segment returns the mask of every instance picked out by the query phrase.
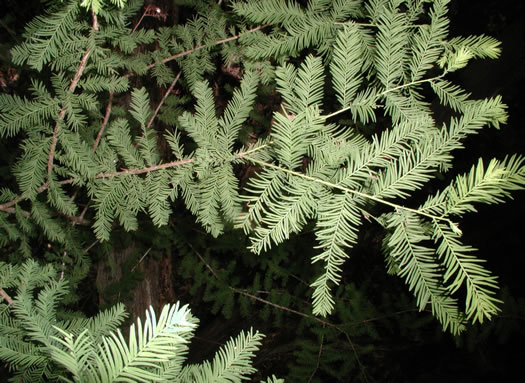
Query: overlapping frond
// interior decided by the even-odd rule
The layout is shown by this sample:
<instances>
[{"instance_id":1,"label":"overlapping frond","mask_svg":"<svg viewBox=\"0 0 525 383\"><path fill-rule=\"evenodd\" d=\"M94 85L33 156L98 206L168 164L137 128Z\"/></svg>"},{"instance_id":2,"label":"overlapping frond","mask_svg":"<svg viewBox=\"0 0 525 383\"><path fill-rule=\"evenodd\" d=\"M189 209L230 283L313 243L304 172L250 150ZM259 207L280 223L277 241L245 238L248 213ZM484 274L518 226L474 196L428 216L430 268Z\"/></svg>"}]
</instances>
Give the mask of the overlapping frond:
<instances>
[{"instance_id":1,"label":"overlapping frond","mask_svg":"<svg viewBox=\"0 0 525 383\"><path fill-rule=\"evenodd\" d=\"M107 180L97 180L94 184L93 200L96 210L95 220L93 227L95 233L98 239L103 240L109 240L109 236L111 231L113 220L118 219L120 224L128 231L136 230L138 225L136 216L139 210L143 208L145 194L143 190L144 186L142 180L138 177L129 175Z\"/></svg>"},{"instance_id":2,"label":"overlapping frond","mask_svg":"<svg viewBox=\"0 0 525 383\"><path fill-rule=\"evenodd\" d=\"M361 36L359 32L359 28L356 23L345 24L344 29L339 32L336 39L333 54L333 58L330 64L330 70L335 91L339 102L343 108L347 107L354 99L362 81L363 51L361 44Z\"/></svg>"},{"instance_id":3,"label":"overlapping frond","mask_svg":"<svg viewBox=\"0 0 525 383\"><path fill-rule=\"evenodd\" d=\"M127 120L123 119L116 119L111 125L108 131L108 141L122 159L128 168L140 168L145 166L144 161L139 152L133 144L130 133L130 129Z\"/></svg>"},{"instance_id":4,"label":"overlapping frond","mask_svg":"<svg viewBox=\"0 0 525 383\"><path fill-rule=\"evenodd\" d=\"M425 244L430 238L425 232L425 226L416 215L406 212L397 212L390 217L388 226L392 231L391 235L386 238L385 246L388 252L387 257L392 257L396 266L396 274L404 279L409 288L415 295L419 309L423 310L430 303L432 312L441 322L445 330L449 328L454 335L464 329L464 320L462 315L459 311L457 302L442 285L442 272L434 251Z\"/></svg>"},{"instance_id":5,"label":"overlapping frond","mask_svg":"<svg viewBox=\"0 0 525 383\"><path fill-rule=\"evenodd\" d=\"M269 199L265 201L264 212L262 216L262 222L256 226L250 239L250 250L257 254L270 248L272 244L278 244L289 238L290 234L299 232L313 215L316 207L316 195L319 191L319 186L302 178L290 178L278 195L273 198L269 194Z\"/></svg>"},{"instance_id":6,"label":"overlapping frond","mask_svg":"<svg viewBox=\"0 0 525 383\"><path fill-rule=\"evenodd\" d=\"M275 34L262 36L251 45L246 47L246 53L250 58L257 59L266 59L271 57L292 56L297 56L301 51L310 47L323 46L327 39L331 39L334 36L336 29L334 22L329 16L310 15L299 22L288 26L286 34L275 33Z\"/></svg>"},{"instance_id":7,"label":"overlapping frond","mask_svg":"<svg viewBox=\"0 0 525 383\"><path fill-rule=\"evenodd\" d=\"M218 128L218 120L216 116L215 107L212 91L206 82L196 82L193 88L193 92L197 102L194 115L186 111L179 119L181 125L190 136L200 147L208 149L208 150L216 146L214 138Z\"/></svg>"},{"instance_id":8,"label":"overlapping frond","mask_svg":"<svg viewBox=\"0 0 525 383\"><path fill-rule=\"evenodd\" d=\"M489 58L493 59L498 58L501 53L501 47L500 49L501 42L493 37L484 35L482 35L463 37L456 37L449 40L444 44L446 48L458 51L462 49L466 49L472 53L473 57L482 58Z\"/></svg>"},{"instance_id":9,"label":"overlapping frond","mask_svg":"<svg viewBox=\"0 0 525 383\"><path fill-rule=\"evenodd\" d=\"M407 58L407 51L408 37L406 25L406 19L404 14L391 10L385 10L378 19L378 36L376 41L377 47L375 65L378 77L383 87L388 90L397 86L403 77L403 72L405 64L404 62Z\"/></svg>"},{"instance_id":10,"label":"overlapping frond","mask_svg":"<svg viewBox=\"0 0 525 383\"><path fill-rule=\"evenodd\" d=\"M439 0L433 2L433 6L429 12L430 20L430 25L422 25L417 28L417 32L413 35L412 50L412 56L409 64L410 76L410 81L416 81L421 79L425 73L435 65L443 50L443 42L448 32L449 19L447 17L447 6L450 0Z\"/></svg>"},{"instance_id":11,"label":"overlapping frond","mask_svg":"<svg viewBox=\"0 0 525 383\"><path fill-rule=\"evenodd\" d=\"M317 132L322 129L323 121L320 117L317 108L309 108L304 111L296 115L288 114L274 113L274 128L272 133L274 144L274 149L281 163L286 167L290 169L298 168L302 165L303 157L307 152L309 146L314 142L314 138Z\"/></svg>"},{"instance_id":12,"label":"overlapping frond","mask_svg":"<svg viewBox=\"0 0 525 383\"><path fill-rule=\"evenodd\" d=\"M220 348L211 362L205 362L199 365L190 365L182 370L180 376L182 382L190 382L203 383L215 381L235 382L247 379L247 375L251 374L256 371L252 366L251 360L260 346L263 335L251 329L247 333L242 332L234 339L230 339L224 346Z\"/></svg>"},{"instance_id":13,"label":"overlapping frond","mask_svg":"<svg viewBox=\"0 0 525 383\"><path fill-rule=\"evenodd\" d=\"M465 107L471 94L465 91L457 85L450 82L446 80L438 80L430 82L431 87L444 105L450 106L453 110L457 112L461 111Z\"/></svg>"},{"instance_id":14,"label":"overlapping frond","mask_svg":"<svg viewBox=\"0 0 525 383\"><path fill-rule=\"evenodd\" d=\"M40 97L36 100L31 101L14 95L0 94L0 136L5 136L7 137L16 135L21 130L27 130L44 125L47 120L56 116L60 107L60 100L50 97Z\"/></svg>"},{"instance_id":15,"label":"overlapping frond","mask_svg":"<svg viewBox=\"0 0 525 383\"><path fill-rule=\"evenodd\" d=\"M434 232L433 237L434 241L439 243L437 249L437 253L442 260L444 266L446 271L443 277L443 282L446 286L447 291L452 294L465 285L466 291L466 297L465 310L466 318L475 322L483 322L484 319L489 319L502 310L497 306L503 302L495 297L498 288L497 277L493 276L490 271L482 266L483 260L471 254L475 249L469 246L463 245L460 239L460 235L452 231L448 226L434 221L433 226Z\"/></svg>"},{"instance_id":16,"label":"overlapping frond","mask_svg":"<svg viewBox=\"0 0 525 383\"><path fill-rule=\"evenodd\" d=\"M219 121L219 124L227 141L228 149L231 151L236 138L237 138L242 125L246 120L253 105L256 95L256 91L258 83L258 77L256 73L252 72L247 72L244 75L239 88L236 88L233 93L233 96L224 112L222 117Z\"/></svg>"},{"instance_id":17,"label":"overlapping frond","mask_svg":"<svg viewBox=\"0 0 525 383\"><path fill-rule=\"evenodd\" d=\"M169 198L173 190L174 186L170 186L174 180L173 174L167 170L160 170L154 173L150 173L146 176L144 189L145 188L147 199L148 211L153 223L157 226L162 226L167 224L170 216L172 213Z\"/></svg>"},{"instance_id":18,"label":"overlapping frond","mask_svg":"<svg viewBox=\"0 0 525 383\"><path fill-rule=\"evenodd\" d=\"M57 156L61 162L72 170L80 175L85 179L93 179L99 170L94 160L93 151L81 137L79 133L72 132L61 128L58 136L61 147L60 153Z\"/></svg>"},{"instance_id":19,"label":"overlapping frond","mask_svg":"<svg viewBox=\"0 0 525 383\"><path fill-rule=\"evenodd\" d=\"M46 137L35 137L33 140L29 139L24 142L23 149L24 153L21 159L14 168L13 172L17 180L20 189L23 195L27 198L32 199L36 196L38 187L44 182L46 173L46 168L48 156L48 150L51 140Z\"/></svg>"},{"instance_id":20,"label":"overlapping frond","mask_svg":"<svg viewBox=\"0 0 525 383\"><path fill-rule=\"evenodd\" d=\"M330 194L320 198L317 208L316 236L319 243L317 248L322 249L322 253L312 257L312 263L324 261L324 273L310 286L314 288L313 297L313 314L325 316L333 312L334 304L331 288L340 284L342 271L342 266L348 257L347 251L356 243L358 230L361 223L361 213L357 206L357 202L353 194L347 192L335 194Z\"/></svg>"},{"instance_id":21,"label":"overlapping frond","mask_svg":"<svg viewBox=\"0 0 525 383\"><path fill-rule=\"evenodd\" d=\"M422 210L427 211L440 216L447 217L452 215L461 216L469 212L476 212L475 204L482 203L492 204L497 203L502 203L505 198L510 198L510 192L514 190L521 189L525 184L525 174L524 157L514 155L501 161L494 159L485 167L482 160L479 160L477 165L473 166L468 174L460 175L446 188L442 191L431 197L419 208Z\"/></svg>"},{"instance_id":22,"label":"overlapping frond","mask_svg":"<svg viewBox=\"0 0 525 383\"><path fill-rule=\"evenodd\" d=\"M78 28L76 20L79 10L79 2L74 0L63 4L57 5L44 16L37 16L34 20L30 22L26 28L25 35L26 41L20 45L12 49L11 54L15 63L19 64L28 63L31 67L40 71L44 65L48 63L59 55L61 48L80 38L76 31Z\"/></svg>"},{"instance_id":23,"label":"overlapping frond","mask_svg":"<svg viewBox=\"0 0 525 383\"><path fill-rule=\"evenodd\" d=\"M233 2L232 7L235 13L246 18L255 23L286 25L304 20L305 16L304 12L298 4L294 2L290 2L283 0L264 0L256 2L243 2L239 1Z\"/></svg>"},{"instance_id":24,"label":"overlapping frond","mask_svg":"<svg viewBox=\"0 0 525 383\"><path fill-rule=\"evenodd\" d=\"M146 319L144 323L139 319L130 328L129 341L125 340L119 329L108 336L103 337L97 344L88 329L76 336L58 328L60 336L54 338L61 346L51 346L51 357L72 373L75 382L111 382L135 380L143 382L158 381L163 362L167 362L175 356L180 348L186 341L182 335L191 332L196 325L188 320L189 312L187 306L180 307L179 304L165 306L157 320L154 310L150 307L146 314Z\"/></svg>"},{"instance_id":25,"label":"overlapping frond","mask_svg":"<svg viewBox=\"0 0 525 383\"><path fill-rule=\"evenodd\" d=\"M280 191L284 186L287 176L276 170L270 169L258 173L257 176L250 179L248 185L243 189L247 193L240 198L246 203L248 210L239 220L238 225L247 234L251 233L254 227L262 222L265 206L270 199L277 199L280 194Z\"/></svg>"}]
</instances>

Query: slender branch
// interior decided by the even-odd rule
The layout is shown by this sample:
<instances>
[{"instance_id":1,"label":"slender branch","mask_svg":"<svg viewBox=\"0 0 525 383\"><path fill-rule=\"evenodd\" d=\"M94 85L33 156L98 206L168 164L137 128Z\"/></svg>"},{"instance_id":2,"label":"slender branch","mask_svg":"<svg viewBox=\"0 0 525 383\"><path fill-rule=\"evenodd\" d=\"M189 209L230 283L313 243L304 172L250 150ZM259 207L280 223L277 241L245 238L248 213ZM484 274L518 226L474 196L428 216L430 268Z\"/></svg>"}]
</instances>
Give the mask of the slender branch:
<instances>
[{"instance_id":1,"label":"slender branch","mask_svg":"<svg viewBox=\"0 0 525 383\"><path fill-rule=\"evenodd\" d=\"M395 87L384 91L376 95L376 100L383 96L391 92L410 87L415 85L434 81L440 79L444 77L446 73L442 73L441 75L434 77L415 81ZM335 116L345 112L351 109L354 105L350 105L345 107L323 117L324 119L328 119Z\"/></svg>"},{"instance_id":2,"label":"slender branch","mask_svg":"<svg viewBox=\"0 0 525 383\"><path fill-rule=\"evenodd\" d=\"M152 250L151 246L143 255L140 259L133 267L131 270L132 273L140 264L149 253Z\"/></svg>"},{"instance_id":3,"label":"slender branch","mask_svg":"<svg viewBox=\"0 0 525 383\"><path fill-rule=\"evenodd\" d=\"M195 158L190 158L190 159L175 161L171 162L144 168L137 169L125 170L119 172L109 173L102 173L95 176L96 179L109 178L127 174L132 174L134 175L146 173L168 168L175 167L191 163L195 161Z\"/></svg>"},{"instance_id":4,"label":"slender branch","mask_svg":"<svg viewBox=\"0 0 525 383\"><path fill-rule=\"evenodd\" d=\"M361 362L356 349L350 337L347 332L344 332L346 338L352 349L355 356L356 360L364 379L365 383L368 383L368 380L364 367Z\"/></svg>"},{"instance_id":5,"label":"slender branch","mask_svg":"<svg viewBox=\"0 0 525 383\"><path fill-rule=\"evenodd\" d=\"M200 45L174 55L165 58L157 62L148 65L147 68L149 69L157 65L165 63L187 55L207 47L212 46L221 45L226 43L237 39L243 35L257 31L264 28L270 24L264 24L251 29L244 32L231 37L220 40L218 40L214 43L210 45L211 44Z\"/></svg>"},{"instance_id":6,"label":"slender branch","mask_svg":"<svg viewBox=\"0 0 525 383\"><path fill-rule=\"evenodd\" d=\"M135 32L138 27L142 21L146 14L146 9L145 9L141 17L137 23L132 30L132 32Z\"/></svg>"},{"instance_id":7,"label":"slender branch","mask_svg":"<svg viewBox=\"0 0 525 383\"><path fill-rule=\"evenodd\" d=\"M314 370L311 375L308 381L308 383L310 383L318 370L320 365L320 360L322 355L324 339L324 333L321 338L321 340L318 354L317 359L316 365Z\"/></svg>"},{"instance_id":8,"label":"slender branch","mask_svg":"<svg viewBox=\"0 0 525 383\"><path fill-rule=\"evenodd\" d=\"M127 170L111 173L99 173L93 178L97 179L110 178L130 174L135 175L147 173L169 168L181 166L194 162L197 158L190 158L188 159L175 161L143 168ZM10 201L2 204L0 204L0 210L9 213L13 213L16 211L12 207L28 198L26 197L20 196ZM243 152L238 153L233 156L232 159L238 159L261 150L271 144L270 142L256 148ZM49 188L49 183L47 181L36 190L36 194L43 192ZM74 182L74 178L70 178L56 182L61 185L70 184Z\"/></svg>"},{"instance_id":9,"label":"slender branch","mask_svg":"<svg viewBox=\"0 0 525 383\"><path fill-rule=\"evenodd\" d=\"M64 118L66 113L66 107L64 106L61 110L55 125L53 132L52 140L49 152L48 158L47 169L48 177L52 174L53 162L59 133L60 125ZM87 64L87 60L92 51L90 47L88 47L83 56L80 63L78 68L69 86L68 91L72 93L74 92L83 73ZM99 29L97 15L92 11L93 24L92 22L92 29L96 31Z\"/></svg>"},{"instance_id":10,"label":"slender branch","mask_svg":"<svg viewBox=\"0 0 525 383\"><path fill-rule=\"evenodd\" d=\"M103 121L99 130L95 141L93 145L93 151L96 151L100 142L101 139L106 126L107 126L111 112L112 108L113 98L113 92L109 92L109 100L106 109L105 115Z\"/></svg>"},{"instance_id":11,"label":"slender branch","mask_svg":"<svg viewBox=\"0 0 525 383\"><path fill-rule=\"evenodd\" d=\"M92 223L90 221L83 218L84 214L79 215L81 216L75 217L77 216L63 215L66 217L75 224L79 224L84 226L88 226ZM0 211L2 211L9 214L15 214L17 210L13 207L4 207L0 205ZM21 214L28 218L31 216L31 213L27 211L21 209ZM21 200L17 202L19 202L24 199L19 199ZM17 203L13 203L14 206ZM11 201L12 202L16 200Z\"/></svg>"},{"instance_id":12,"label":"slender branch","mask_svg":"<svg viewBox=\"0 0 525 383\"><path fill-rule=\"evenodd\" d=\"M161 100L157 106L154 112L154 113L147 124L146 129L149 129L157 115L161 107L165 101L166 99L172 91L175 85L179 79L181 75L182 72L179 72L176 76L175 78L170 85L170 86L164 94Z\"/></svg>"},{"instance_id":13,"label":"slender branch","mask_svg":"<svg viewBox=\"0 0 525 383\"><path fill-rule=\"evenodd\" d=\"M0 289L0 296L3 297L8 304L9 305L11 305L13 303L13 299L1 288Z\"/></svg>"},{"instance_id":14,"label":"slender branch","mask_svg":"<svg viewBox=\"0 0 525 383\"><path fill-rule=\"evenodd\" d=\"M265 304L274 307L278 309L292 313L302 317L307 318L320 323L326 326L331 327L337 328L337 326L329 322L325 321L321 319L287 307L279 305L244 291L233 287L224 282L216 273L213 268L209 265L199 252L194 249L192 245L189 242L188 245L190 247L200 260L217 280L222 283L235 293L242 295Z\"/></svg>"},{"instance_id":15,"label":"slender branch","mask_svg":"<svg viewBox=\"0 0 525 383\"><path fill-rule=\"evenodd\" d=\"M451 220L447 218L436 216L420 211L420 210L407 207L387 201L378 197L329 182L298 172L258 160L248 156L244 155L243 158L266 167L282 171L283 172L327 186L333 189L337 189L343 191L386 205L390 206L396 209L408 211L420 215L433 219L448 222L446 223L452 224Z\"/></svg>"}]
</instances>

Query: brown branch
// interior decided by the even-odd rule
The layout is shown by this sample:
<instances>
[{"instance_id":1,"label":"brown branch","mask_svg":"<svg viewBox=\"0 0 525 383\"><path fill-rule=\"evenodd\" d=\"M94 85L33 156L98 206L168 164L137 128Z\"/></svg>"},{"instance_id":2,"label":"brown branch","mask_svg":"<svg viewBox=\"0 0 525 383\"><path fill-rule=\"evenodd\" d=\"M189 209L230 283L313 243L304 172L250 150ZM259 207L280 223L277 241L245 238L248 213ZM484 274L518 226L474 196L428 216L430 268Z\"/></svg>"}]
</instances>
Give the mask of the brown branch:
<instances>
[{"instance_id":1,"label":"brown branch","mask_svg":"<svg viewBox=\"0 0 525 383\"><path fill-rule=\"evenodd\" d=\"M135 32L138 27L142 21L145 16L146 12L146 11L145 9L141 17L137 23L132 30L132 32Z\"/></svg>"},{"instance_id":2,"label":"brown branch","mask_svg":"<svg viewBox=\"0 0 525 383\"><path fill-rule=\"evenodd\" d=\"M147 124L146 129L150 128L160 109L163 104L168 96L172 91L175 85L180 77L182 72L179 72L176 76L172 83L171 82L170 86L164 94L161 100L157 106L154 112L154 113Z\"/></svg>"},{"instance_id":3,"label":"brown branch","mask_svg":"<svg viewBox=\"0 0 525 383\"><path fill-rule=\"evenodd\" d=\"M63 120L65 116L66 112L66 108L62 107L54 128L53 133L52 140L49 152L48 159L47 169L48 177L52 174L53 162L57 143L60 124ZM84 54L82 58L78 68L69 86L68 91L72 93L74 92L83 73L87 64L87 59L91 53L91 49L89 47ZM93 21L92 28L93 30L97 31L99 27L98 24L98 20L96 14L92 12Z\"/></svg>"},{"instance_id":4,"label":"brown branch","mask_svg":"<svg viewBox=\"0 0 525 383\"><path fill-rule=\"evenodd\" d=\"M127 169L119 172L109 173L103 173L96 175L95 179L110 178L126 174L131 174L135 175L140 174L147 173L159 170L183 165L194 162L196 158L192 158L184 160L176 161L153 166L144 168L127 170Z\"/></svg>"},{"instance_id":5,"label":"brown branch","mask_svg":"<svg viewBox=\"0 0 525 383\"><path fill-rule=\"evenodd\" d=\"M167 168L179 166L194 162L196 160L193 158L189 158L191 159L170 162L145 168L136 169L128 170L124 170L119 172L109 173L101 173L96 175L94 179L110 178L118 176L127 174L131 174L136 175L155 171ZM6 203L0 204L0 210L11 214L15 212L13 206L26 199L27 197L20 196ZM36 194L38 194L48 189L50 184L47 182L41 186L37 189ZM71 184L75 180L72 178L67 179L56 182L61 185Z\"/></svg>"},{"instance_id":6,"label":"brown branch","mask_svg":"<svg viewBox=\"0 0 525 383\"><path fill-rule=\"evenodd\" d=\"M173 167L182 166L194 162L196 158L190 158L185 160L173 161L171 162L138 169L124 170L119 172L109 173L100 173L95 176L95 179L111 178L113 177L130 174L134 175L146 173ZM0 210L9 213L13 213L14 209L9 209L13 206L26 199L27 197L20 196L10 201L2 204L0 204ZM238 159L262 149L272 143L271 141L269 144L262 145L257 148L236 154ZM49 188L49 183L46 182L38 188L36 194L43 192ZM68 179L62 180L57 182L58 184L63 185L74 183L73 177Z\"/></svg>"},{"instance_id":7,"label":"brown branch","mask_svg":"<svg viewBox=\"0 0 525 383\"><path fill-rule=\"evenodd\" d=\"M95 141L93 145L93 151L96 151L97 149L108 121L111 113L113 100L113 92L109 92L109 100L106 109L105 115L101 126L99 130Z\"/></svg>"},{"instance_id":8,"label":"brown branch","mask_svg":"<svg viewBox=\"0 0 525 383\"><path fill-rule=\"evenodd\" d=\"M0 289L0 296L3 297L8 304L9 305L11 305L13 303L13 299L1 288Z\"/></svg>"},{"instance_id":9,"label":"brown branch","mask_svg":"<svg viewBox=\"0 0 525 383\"><path fill-rule=\"evenodd\" d=\"M149 69L157 65L168 62L187 55L199 50L210 46L205 44L206 45L200 45L192 48L183 52L170 56L159 61L148 65L147 68ZM212 46L221 45L226 43L237 39L245 34L251 33L264 28L270 24L264 24L251 29L244 32L231 37L216 41Z\"/></svg>"}]
</instances>

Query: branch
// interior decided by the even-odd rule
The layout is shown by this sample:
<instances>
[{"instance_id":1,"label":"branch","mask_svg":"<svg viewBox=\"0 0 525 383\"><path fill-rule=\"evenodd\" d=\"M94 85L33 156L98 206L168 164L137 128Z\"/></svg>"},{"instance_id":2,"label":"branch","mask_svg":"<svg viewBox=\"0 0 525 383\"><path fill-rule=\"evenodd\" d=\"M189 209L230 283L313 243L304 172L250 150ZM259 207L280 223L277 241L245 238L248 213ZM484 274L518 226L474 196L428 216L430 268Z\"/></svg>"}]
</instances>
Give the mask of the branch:
<instances>
[{"instance_id":1,"label":"branch","mask_svg":"<svg viewBox=\"0 0 525 383\"><path fill-rule=\"evenodd\" d=\"M99 173L93 178L97 179L110 178L128 174L137 175L157 171L163 169L181 166L194 162L197 158L190 158L183 160L173 161L171 162L138 169L127 169L122 171L111 173ZM27 197L20 196L10 201L2 204L0 204L0 210L9 213L13 213L16 211L12 207L20 202L24 201ZM253 149L235 154L232 159L239 159L256 152L266 147L271 144L271 142ZM36 190L36 195L50 188L48 182L46 182ZM73 178L63 180L56 182L61 185L66 185L74 182Z\"/></svg>"},{"instance_id":2,"label":"branch","mask_svg":"<svg viewBox=\"0 0 525 383\"><path fill-rule=\"evenodd\" d=\"M109 173L102 173L95 176L96 179L109 178L116 177L122 175L132 174L134 175L146 173L168 168L175 167L183 165L194 162L196 159L191 157L190 159L175 161L158 165L156 165L144 168L134 169L129 170L129 169L124 170L119 172Z\"/></svg>"},{"instance_id":3,"label":"branch","mask_svg":"<svg viewBox=\"0 0 525 383\"><path fill-rule=\"evenodd\" d=\"M376 100L385 95L389 93L394 91L404 89L416 85L429 82L440 79L444 77L446 73L442 73L441 75L430 78L423 79L415 81L392 88L384 91L376 95ZM351 109L354 105L350 105L325 116L323 116L324 119L328 119L335 116L347 111Z\"/></svg>"},{"instance_id":4,"label":"branch","mask_svg":"<svg viewBox=\"0 0 525 383\"><path fill-rule=\"evenodd\" d=\"M64 119L66 112L66 108L62 107L54 128L48 159L47 170L48 176L52 174L53 162L57 143L60 124ZM92 50L88 47L82 58L79 66L68 89L69 92L73 93L75 90L80 78L84 71L87 63L87 60ZM97 15L92 11L93 22L92 29L96 31L99 29Z\"/></svg>"},{"instance_id":5,"label":"branch","mask_svg":"<svg viewBox=\"0 0 525 383\"><path fill-rule=\"evenodd\" d=\"M279 305L254 295L238 289L231 286L224 282L216 273L213 268L209 265L198 251L197 252L189 242L188 245L197 256L200 260L217 280L222 283L235 293L242 295L278 309L292 313L312 320L320 323L325 326L332 327L338 329L337 325L331 323L323 320L314 316L309 315L299 311L294 310L284 306Z\"/></svg>"},{"instance_id":6,"label":"branch","mask_svg":"<svg viewBox=\"0 0 525 383\"><path fill-rule=\"evenodd\" d=\"M109 100L106 109L105 115L101 126L98 133L95 141L93 145L93 151L96 151L100 142L102 135L109 120L109 117L111 113L113 100L113 92L109 92Z\"/></svg>"},{"instance_id":7,"label":"branch","mask_svg":"<svg viewBox=\"0 0 525 383\"><path fill-rule=\"evenodd\" d=\"M13 299L1 288L0 289L0 296L3 297L8 304L9 305L11 305L13 303Z\"/></svg>"},{"instance_id":8,"label":"branch","mask_svg":"<svg viewBox=\"0 0 525 383\"><path fill-rule=\"evenodd\" d=\"M423 216L425 216L434 220L443 221L453 225L453 223L450 219L426 213L420 210L407 207L387 201L369 194L355 190L326 181L298 172L291 170L259 160L253 158L243 154L243 158L244 158L251 162L256 163L265 167L274 169L321 184L333 189L337 189L343 191L377 202L384 205L387 205L396 209L408 211Z\"/></svg>"},{"instance_id":9,"label":"branch","mask_svg":"<svg viewBox=\"0 0 525 383\"><path fill-rule=\"evenodd\" d=\"M246 31L222 40L218 40L214 43L210 45L200 45L174 55L170 56L159 61L148 65L147 68L149 69L157 65L165 63L187 55L207 47L212 46L221 45L226 43L237 39L243 35L257 31L264 28L270 24L264 24L251 29Z\"/></svg>"},{"instance_id":10,"label":"branch","mask_svg":"<svg viewBox=\"0 0 525 383\"><path fill-rule=\"evenodd\" d=\"M323 349L324 337L324 333L321 338L320 345L317 358L316 366L309 379L308 382L309 383L311 382L320 366L320 362Z\"/></svg>"},{"instance_id":11,"label":"branch","mask_svg":"<svg viewBox=\"0 0 525 383\"><path fill-rule=\"evenodd\" d=\"M180 77L182 72L179 72L173 81L168 89L163 96L161 100L157 106L154 112L154 113L147 124L146 129L149 129L157 115L161 107L170 93L171 93L176 83Z\"/></svg>"}]
</instances>

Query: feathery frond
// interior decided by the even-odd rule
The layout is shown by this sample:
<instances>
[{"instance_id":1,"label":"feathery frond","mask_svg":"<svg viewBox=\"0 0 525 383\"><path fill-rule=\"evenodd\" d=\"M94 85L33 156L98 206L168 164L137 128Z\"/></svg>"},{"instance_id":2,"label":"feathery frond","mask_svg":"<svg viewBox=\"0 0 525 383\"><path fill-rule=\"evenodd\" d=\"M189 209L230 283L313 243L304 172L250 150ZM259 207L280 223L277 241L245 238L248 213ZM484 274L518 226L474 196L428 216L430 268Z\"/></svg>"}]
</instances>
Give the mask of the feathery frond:
<instances>
[{"instance_id":1,"label":"feathery frond","mask_svg":"<svg viewBox=\"0 0 525 383\"><path fill-rule=\"evenodd\" d=\"M361 46L361 37L359 33L359 28L355 23L345 24L344 29L338 33L334 49L332 62L330 64L330 68L332 79L339 103L344 108L348 107L355 98L357 91L361 84L362 78L361 70L363 65L363 50Z\"/></svg>"},{"instance_id":2,"label":"feathery frond","mask_svg":"<svg viewBox=\"0 0 525 383\"><path fill-rule=\"evenodd\" d=\"M387 250L397 266L397 275L405 279L410 291L414 291L419 309L423 310L429 302L433 313L443 325L444 330L449 329L455 335L464 329L464 320L458 309L456 300L452 298L442 285L442 276L440 268L433 250L425 246L424 242L431 238L425 234L424 226L418 217L413 214L405 212L397 212L389 218L388 226L392 231L391 235L387 237L385 245Z\"/></svg>"},{"instance_id":3,"label":"feathery frond","mask_svg":"<svg viewBox=\"0 0 525 383\"><path fill-rule=\"evenodd\" d=\"M361 221L361 213L357 207L356 199L351 193L333 194L328 198L321 198L317 208L316 236L319 243L318 248L322 249L322 253L312 257L312 263L323 261L325 272L310 286L314 288L313 297L313 313L317 315L326 316L332 312L334 307L331 290L333 286L338 286L341 280L342 266L348 257L345 249L353 247L357 240L357 234Z\"/></svg>"},{"instance_id":4,"label":"feathery frond","mask_svg":"<svg viewBox=\"0 0 525 383\"><path fill-rule=\"evenodd\" d=\"M61 48L71 43L80 38L77 32L78 26L76 19L79 12L79 6L78 1L74 0L62 5L57 5L48 11L45 16L38 16L27 25L25 33L26 41L20 45L12 49L11 53L14 62L20 65L26 62L33 68L41 71L44 64L48 63L58 56Z\"/></svg>"}]
</instances>

